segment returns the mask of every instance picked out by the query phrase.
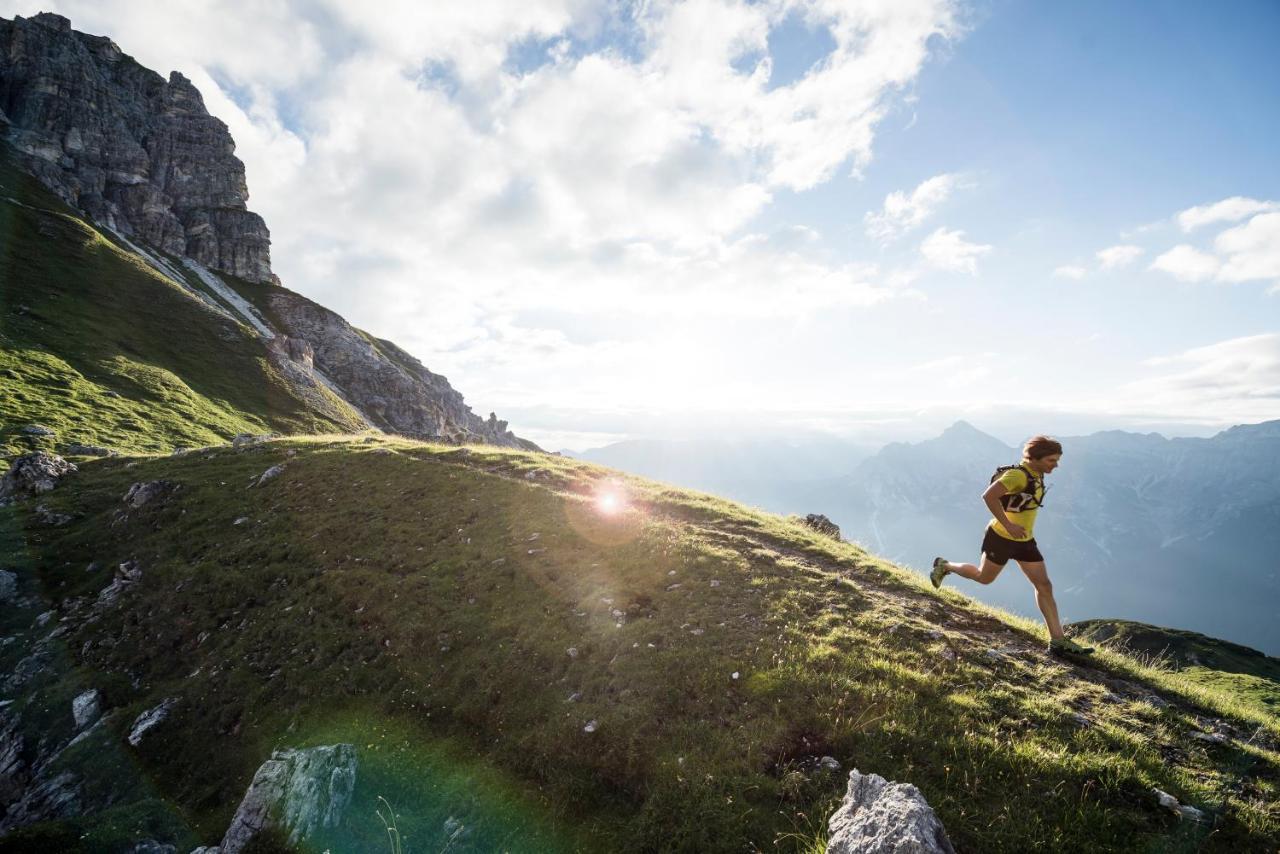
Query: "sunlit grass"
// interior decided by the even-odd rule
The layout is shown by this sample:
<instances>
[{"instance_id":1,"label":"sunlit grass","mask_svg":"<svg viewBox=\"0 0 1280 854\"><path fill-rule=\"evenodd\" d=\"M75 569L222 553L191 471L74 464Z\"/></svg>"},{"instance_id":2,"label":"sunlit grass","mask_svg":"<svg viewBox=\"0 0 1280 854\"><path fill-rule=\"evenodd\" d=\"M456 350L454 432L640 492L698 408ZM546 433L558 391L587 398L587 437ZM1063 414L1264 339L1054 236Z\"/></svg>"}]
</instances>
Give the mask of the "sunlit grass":
<instances>
[{"instance_id":1,"label":"sunlit grass","mask_svg":"<svg viewBox=\"0 0 1280 854\"><path fill-rule=\"evenodd\" d=\"M149 695L130 700L129 711L167 692L192 697L182 730L212 741L146 757L148 766L210 841L225 825L239 788L273 746L350 739L377 786L362 791L368 845L389 844L373 802L379 793L391 803L406 851L444 847L445 821L480 790L504 793L473 813L472 832L535 834L566 850L737 850L746 845L816 851L851 767L919 786L962 850L1139 850L1179 842L1188 831L1154 805L1153 786L1222 813L1211 841L1246 848L1280 829L1275 800L1280 759L1269 752L1189 741L1194 721L1177 708L1103 701L1107 687L1055 659L992 661L954 625L924 618L937 596L918 576L781 518L563 458L480 447L458 448L399 439L317 436L277 440L251 450L91 463L53 502L80 517L73 528L30 531L50 567L45 582L66 597L94 591L83 564L136 557L149 573L137 606L184 614L183 622L128 622L122 613L70 639L77 649L97 636L120 636L121 643L90 655L91 669L146 674ZM1240 723L1259 712L1158 681L1171 675L1105 650L1099 672L1159 688ZM179 499L122 525L110 523L129 482L160 477L183 483ZM1044 642L1043 627L946 591L947 612L990 625L1000 638ZM596 500L602 484L620 484L630 500L622 513L604 513ZM217 757L203 772L220 786L196 785L191 760L216 746ZM411 781L437 778L458 770L458 784L432 794ZM245 489L265 468L283 462L286 472L263 489ZM816 770L823 755L843 763L838 774ZM1228 798L1243 767L1252 788ZM417 771L426 755L454 757ZM184 663L176 667L165 649L183 649Z\"/></svg>"}]
</instances>

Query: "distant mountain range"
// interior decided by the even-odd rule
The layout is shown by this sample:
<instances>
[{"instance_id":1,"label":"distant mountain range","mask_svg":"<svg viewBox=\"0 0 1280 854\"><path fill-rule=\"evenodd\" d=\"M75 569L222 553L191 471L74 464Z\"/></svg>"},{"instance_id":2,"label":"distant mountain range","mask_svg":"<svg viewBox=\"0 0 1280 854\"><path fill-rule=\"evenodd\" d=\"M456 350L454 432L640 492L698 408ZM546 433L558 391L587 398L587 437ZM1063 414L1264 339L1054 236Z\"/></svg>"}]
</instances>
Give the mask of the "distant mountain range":
<instances>
[{"instance_id":1,"label":"distant mountain range","mask_svg":"<svg viewBox=\"0 0 1280 854\"><path fill-rule=\"evenodd\" d=\"M657 480L722 495L775 512L785 512L808 493L815 481L851 471L859 463L875 453L876 446L820 437L804 437L788 441L774 438L738 439L728 437L712 439L662 440L629 440L582 452L562 451L566 456L602 464Z\"/></svg>"},{"instance_id":2,"label":"distant mountain range","mask_svg":"<svg viewBox=\"0 0 1280 854\"><path fill-rule=\"evenodd\" d=\"M1063 465L1049 479L1050 489L1035 532L1046 556L1064 621L1114 616L1186 628L1280 654L1280 420L1234 427L1209 438L1167 438L1161 435L1107 431L1080 437L1063 437ZM934 439L916 443L891 443L873 454L863 447L843 454L837 445L775 447L750 460L753 445L739 449L724 443L627 443L594 450L580 457L682 485L713 491L778 512L823 513L839 524L845 537L888 559L924 569L937 554L974 563L988 515L980 497L995 466L1017 461L1020 451L960 420ZM1037 614L1030 588L1019 580L1016 564L1010 564L1002 578L985 588L958 581L969 592L993 604L1033 616ZM788 469L788 453L798 461Z\"/></svg>"}]
</instances>

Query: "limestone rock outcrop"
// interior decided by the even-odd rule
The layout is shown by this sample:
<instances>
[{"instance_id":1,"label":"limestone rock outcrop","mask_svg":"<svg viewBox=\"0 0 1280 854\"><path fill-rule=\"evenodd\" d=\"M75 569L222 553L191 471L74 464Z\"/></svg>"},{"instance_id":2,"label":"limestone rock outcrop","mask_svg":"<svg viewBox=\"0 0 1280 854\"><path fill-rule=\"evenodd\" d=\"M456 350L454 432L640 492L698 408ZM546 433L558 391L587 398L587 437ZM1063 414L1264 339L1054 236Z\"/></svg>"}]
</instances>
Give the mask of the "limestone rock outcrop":
<instances>
[{"instance_id":1,"label":"limestone rock outcrop","mask_svg":"<svg viewBox=\"0 0 1280 854\"><path fill-rule=\"evenodd\" d=\"M827 854L954 854L954 850L941 823L917 788L909 784L891 782L878 775L861 773L855 769L850 773L847 791L840 807L828 821L829 836Z\"/></svg>"},{"instance_id":2,"label":"limestone rock outcrop","mask_svg":"<svg viewBox=\"0 0 1280 854\"><path fill-rule=\"evenodd\" d=\"M41 451L20 455L11 465L9 470L0 481L0 502L16 500L42 494L55 488L59 480L67 474L78 470L75 465L66 461L62 457Z\"/></svg>"},{"instance_id":3,"label":"limestone rock outcrop","mask_svg":"<svg viewBox=\"0 0 1280 854\"><path fill-rule=\"evenodd\" d=\"M486 421L473 413L447 379L428 370L420 361L389 341L373 338L358 330L338 314L283 288L271 294L271 311L283 326L285 342L275 346L278 352L289 354L291 360L321 372L372 425L385 431L421 439L461 443L480 443L536 449L532 444L519 439L492 413Z\"/></svg>"},{"instance_id":4,"label":"limestone rock outcrop","mask_svg":"<svg viewBox=\"0 0 1280 854\"><path fill-rule=\"evenodd\" d=\"M137 63L108 38L74 31L66 17L44 12L30 18L0 19L0 132L19 153L23 165L65 201L107 227L173 254L193 258L206 266L256 282L275 281L270 267L268 230L262 218L246 208L248 194L243 163L234 155L235 145L224 122L208 114L199 91L176 70L167 80Z\"/></svg>"},{"instance_id":5,"label":"limestone rock outcrop","mask_svg":"<svg viewBox=\"0 0 1280 854\"><path fill-rule=\"evenodd\" d=\"M220 854L239 854L257 834L269 827L276 827L286 832L292 845L306 840L319 830L336 827L342 820L353 794L357 770L357 759L353 744L336 744L305 749L278 750L259 767L219 847Z\"/></svg>"}]
</instances>

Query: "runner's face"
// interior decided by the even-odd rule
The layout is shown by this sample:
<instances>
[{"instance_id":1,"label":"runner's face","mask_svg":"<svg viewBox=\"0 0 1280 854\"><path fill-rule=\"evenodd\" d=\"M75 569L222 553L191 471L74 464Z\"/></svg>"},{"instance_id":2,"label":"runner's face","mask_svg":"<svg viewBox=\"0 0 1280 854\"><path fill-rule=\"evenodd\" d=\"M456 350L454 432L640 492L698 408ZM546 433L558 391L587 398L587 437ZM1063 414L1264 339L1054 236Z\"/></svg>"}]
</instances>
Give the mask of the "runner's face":
<instances>
[{"instance_id":1,"label":"runner's face","mask_svg":"<svg viewBox=\"0 0 1280 854\"><path fill-rule=\"evenodd\" d=\"M1035 460L1031 460L1034 467L1043 474L1047 474L1053 472L1058 466L1062 454L1054 454Z\"/></svg>"}]
</instances>

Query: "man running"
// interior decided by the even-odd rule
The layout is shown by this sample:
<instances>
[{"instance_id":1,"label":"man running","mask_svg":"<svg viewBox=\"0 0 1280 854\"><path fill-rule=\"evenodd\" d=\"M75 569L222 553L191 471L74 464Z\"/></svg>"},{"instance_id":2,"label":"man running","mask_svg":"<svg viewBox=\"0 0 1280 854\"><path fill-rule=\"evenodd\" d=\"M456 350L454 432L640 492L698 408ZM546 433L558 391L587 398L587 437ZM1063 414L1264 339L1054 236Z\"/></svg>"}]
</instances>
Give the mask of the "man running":
<instances>
[{"instance_id":1,"label":"man running","mask_svg":"<svg viewBox=\"0 0 1280 854\"><path fill-rule=\"evenodd\" d=\"M1035 588L1036 602L1046 622L1051 638L1048 651L1057 654L1089 655L1094 651L1067 638L1062 629L1044 559L1033 536L1034 522L1045 493L1044 477L1058 467L1062 452L1061 443L1047 436L1035 436L1024 445L1022 461L1016 466L1004 467L982 496L993 517L983 538L980 565L952 563L941 557L935 558L930 578L933 586L939 589L946 575L954 573L982 584L990 584L999 574L1010 559L1015 559Z\"/></svg>"}]
</instances>

